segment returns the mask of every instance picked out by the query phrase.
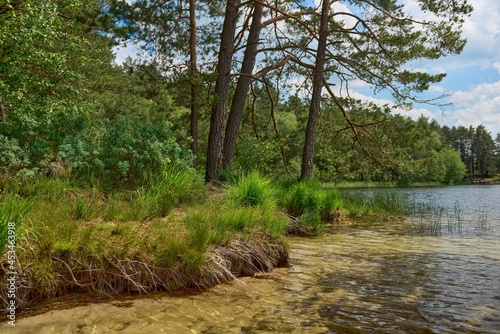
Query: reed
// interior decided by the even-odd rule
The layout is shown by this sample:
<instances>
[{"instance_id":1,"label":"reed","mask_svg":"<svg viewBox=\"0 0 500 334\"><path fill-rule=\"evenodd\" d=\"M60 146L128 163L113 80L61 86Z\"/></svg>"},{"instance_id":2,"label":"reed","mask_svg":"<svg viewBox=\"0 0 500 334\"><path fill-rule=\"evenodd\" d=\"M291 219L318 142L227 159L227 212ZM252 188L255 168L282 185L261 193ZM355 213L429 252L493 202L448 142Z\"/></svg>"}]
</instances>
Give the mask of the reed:
<instances>
[{"instance_id":1,"label":"reed","mask_svg":"<svg viewBox=\"0 0 500 334\"><path fill-rule=\"evenodd\" d=\"M445 233L451 235L455 234L460 235L487 231L491 228L490 219L485 208L481 209L477 214L471 213L465 213L457 201L454 206L448 210L436 203L414 203L411 210L408 211L408 216L414 227L414 231L418 234L424 235L439 236Z\"/></svg>"},{"instance_id":2,"label":"reed","mask_svg":"<svg viewBox=\"0 0 500 334\"><path fill-rule=\"evenodd\" d=\"M344 204L343 208L349 212L352 217L362 217L367 218L372 215L378 216L397 215L403 215L415 210L411 201L396 190L388 191L353 191L343 192L341 197Z\"/></svg>"}]
</instances>

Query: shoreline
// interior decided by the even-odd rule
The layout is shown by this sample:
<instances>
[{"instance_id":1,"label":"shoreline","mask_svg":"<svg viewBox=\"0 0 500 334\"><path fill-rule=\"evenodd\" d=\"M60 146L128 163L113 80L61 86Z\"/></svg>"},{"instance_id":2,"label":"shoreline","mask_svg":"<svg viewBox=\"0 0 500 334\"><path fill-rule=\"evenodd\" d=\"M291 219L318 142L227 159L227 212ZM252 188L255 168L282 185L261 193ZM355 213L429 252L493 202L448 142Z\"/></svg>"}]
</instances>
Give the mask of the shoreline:
<instances>
[{"instance_id":1,"label":"shoreline","mask_svg":"<svg viewBox=\"0 0 500 334\"><path fill-rule=\"evenodd\" d=\"M190 271L183 268L160 268L150 264L142 263L143 271L138 275L132 276L131 271L139 273L136 266L124 267L114 271L113 275L108 271L107 289L103 289L103 285L93 285L81 277L78 281L72 273L79 268L71 268L66 264L59 273L65 280L59 280L60 286L55 289L54 295L41 299L30 299L26 297L36 295L36 291L30 290L30 277L24 277L22 284L17 289L17 296L25 297L17 302L22 306L16 308L16 320L58 309L70 308L91 303L109 302L115 300L121 301L161 294L187 294L195 292L200 292L217 285L228 283L242 277L253 276L260 272L269 272L274 268L285 267L289 265L289 251L284 239L275 237L263 232L256 232L252 238L246 241L241 238L236 238L226 245L216 246L207 253L203 264L200 269ZM2 300L3 304L0 322L9 322L6 306L6 300ZM109 266L118 269L123 262L130 264L135 262L128 260L118 260L114 263L109 262ZM5 291L6 285L1 285L0 294L6 296ZM4 274L0 276L0 280L5 280L5 270ZM68 285L69 280L73 281Z\"/></svg>"}]
</instances>

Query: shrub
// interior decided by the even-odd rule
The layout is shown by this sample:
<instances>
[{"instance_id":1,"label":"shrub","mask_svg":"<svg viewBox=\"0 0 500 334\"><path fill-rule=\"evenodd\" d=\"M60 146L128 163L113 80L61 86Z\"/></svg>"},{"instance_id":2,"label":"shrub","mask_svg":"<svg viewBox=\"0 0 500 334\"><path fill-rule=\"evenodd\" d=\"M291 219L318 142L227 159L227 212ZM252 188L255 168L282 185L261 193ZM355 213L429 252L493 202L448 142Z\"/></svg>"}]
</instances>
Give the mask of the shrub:
<instances>
[{"instance_id":1,"label":"shrub","mask_svg":"<svg viewBox=\"0 0 500 334\"><path fill-rule=\"evenodd\" d=\"M154 124L127 119L126 115L121 118L115 119L103 119L90 122L80 131L75 134L66 137L60 147L58 154L63 160L67 160L72 169L72 175L87 179L93 177L114 184L126 184L142 182L148 172L153 171L158 172L173 164L186 167L190 165L192 158L191 154L181 148L176 142L174 137L169 129L169 123Z\"/></svg>"},{"instance_id":2,"label":"shrub","mask_svg":"<svg viewBox=\"0 0 500 334\"><path fill-rule=\"evenodd\" d=\"M0 156L0 173L9 174L15 174L23 168L28 166L29 162L28 157L26 153L20 146L17 140L12 138L9 138L1 134L0 135L0 152L3 152Z\"/></svg>"}]
</instances>

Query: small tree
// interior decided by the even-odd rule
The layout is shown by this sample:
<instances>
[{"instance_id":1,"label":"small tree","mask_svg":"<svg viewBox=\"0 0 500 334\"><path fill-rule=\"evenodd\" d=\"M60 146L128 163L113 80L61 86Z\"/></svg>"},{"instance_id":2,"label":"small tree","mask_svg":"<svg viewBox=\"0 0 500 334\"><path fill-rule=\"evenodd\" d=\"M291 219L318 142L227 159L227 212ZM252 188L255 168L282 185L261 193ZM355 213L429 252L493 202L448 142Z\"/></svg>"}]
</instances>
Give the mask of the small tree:
<instances>
[{"instance_id":1,"label":"small tree","mask_svg":"<svg viewBox=\"0 0 500 334\"><path fill-rule=\"evenodd\" d=\"M467 172L466 166L462 161L458 152L454 150L443 148L440 153L443 155L446 168L445 177L444 175L443 183L448 184L453 184L462 180L465 176Z\"/></svg>"}]
</instances>

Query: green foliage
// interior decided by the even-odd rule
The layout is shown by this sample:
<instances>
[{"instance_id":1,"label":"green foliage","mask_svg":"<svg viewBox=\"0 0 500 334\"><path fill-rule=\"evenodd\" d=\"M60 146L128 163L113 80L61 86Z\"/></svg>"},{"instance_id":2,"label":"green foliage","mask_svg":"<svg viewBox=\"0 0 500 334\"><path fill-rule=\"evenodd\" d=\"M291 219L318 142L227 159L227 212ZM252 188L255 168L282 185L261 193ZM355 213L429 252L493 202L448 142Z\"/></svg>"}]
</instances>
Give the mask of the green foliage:
<instances>
[{"instance_id":1,"label":"green foliage","mask_svg":"<svg viewBox=\"0 0 500 334\"><path fill-rule=\"evenodd\" d=\"M71 82L77 78L78 74L70 68L68 61L73 60L83 62L85 58L78 49L84 49L85 39L68 33L74 26L74 20L66 20L59 16L61 3L29 0L21 3L8 3L1 9L6 11L0 15L0 49L3 51L0 56L0 72L2 79L0 83L0 90L3 103L12 107L15 113L22 113L17 107L34 103L37 96L46 95L60 97L72 92L75 87ZM78 6L78 1L69 1L69 6ZM74 59L75 53L80 58Z\"/></svg>"},{"instance_id":2,"label":"green foliage","mask_svg":"<svg viewBox=\"0 0 500 334\"><path fill-rule=\"evenodd\" d=\"M462 161L458 152L454 150L450 149L444 149L440 152L442 152L445 168L445 175L441 181L446 184L453 184L460 181L465 177L466 173L466 166Z\"/></svg>"},{"instance_id":3,"label":"green foliage","mask_svg":"<svg viewBox=\"0 0 500 334\"><path fill-rule=\"evenodd\" d=\"M69 173L70 166L64 161L59 160L58 153L59 147L65 139L80 131L89 118L96 115L99 108L90 99L86 98L89 73L105 63L109 66L112 58L110 40L102 34L96 34L92 31L105 15L98 16L102 4L92 0L84 3L78 0L47 2L29 0L21 2L7 2L2 8L0 19L0 84L0 106L2 110L2 124L0 124L0 147L9 153L0 160L0 173L8 172L9 176L20 175L33 177L38 174L60 175Z\"/></svg>"},{"instance_id":4,"label":"green foliage","mask_svg":"<svg viewBox=\"0 0 500 334\"><path fill-rule=\"evenodd\" d=\"M281 162L279 154L280 146L280 142L275 137L265 138L255 138L255 136L244 134L239 140L237 149L234 160L235 165L234 168L239 171L245 172L253 170L258 171L265 175L271 175L277 173L275 172L283 167L279 166Z\"/></svg>"},{"instance_id":5,"label":"green foliage","mask_svg":"<svg viewBox=\"0 0 500 334\"><path fill-rule=\"evenodd\" d=\"M7 174L14 175L20 170L29 165L29 161L26 153L19 145L17 139L13 138L9 138L1 134L0 135L0 152L2 152L0 159L0 174Z\"/></svg>"},{"instance_id":6,"label":"green foliage","mask_svg":"<svg viewBox=\"0 0 500 334\"><path fill-rule=\"evenodd\" d=\"M124 117L117 119L104 119L90 122L80 131L66 138L61 145L58 153L61 158L67 161L71 168L72 175L85 178L94 177L112 184L135 183L142 181L148 172L160 171L170 164L189 166L191 157L188 153L181 149L169 131L168 124L162 124L154 125L150 123L142 123Z\"/></svg>"}]
</instances>

